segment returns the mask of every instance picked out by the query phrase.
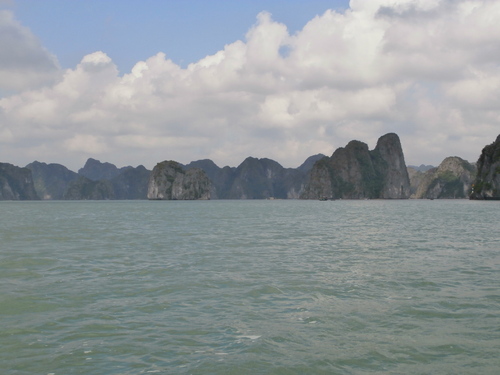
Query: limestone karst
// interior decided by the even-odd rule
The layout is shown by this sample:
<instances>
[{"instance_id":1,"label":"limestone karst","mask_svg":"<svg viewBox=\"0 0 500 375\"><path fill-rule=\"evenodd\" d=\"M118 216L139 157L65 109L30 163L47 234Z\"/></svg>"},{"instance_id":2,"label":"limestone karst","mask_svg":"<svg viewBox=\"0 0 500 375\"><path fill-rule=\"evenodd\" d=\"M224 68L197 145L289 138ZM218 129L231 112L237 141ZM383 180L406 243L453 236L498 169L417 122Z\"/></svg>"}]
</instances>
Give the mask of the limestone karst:
<instances>
[{"instance_id":1,"label":"limestone karst","mask_svg":"<svg viewBox=\"0 0 500 375\"><path fill-rule=\"evenodd\" d=\"M205 172L199 168L195 168L185 171L180 164L174 161L164 161L156 165L150 175L147 193L147 198L153 200L191 200L210 199L212 184Z\"/></svg>"},{"instance_id":2,"label":"limestone karst","mask_svg":"<svg viewBox=\"0 0 500 375\"><path fill-rule=\"evenodd\" d=\"M473 199L500 199L500 136L499 134L495 141L491 144L484 147L477 163L477 175L473 185L473 189L470 198Z\"/></svg>"},{"instance_id":3,"label":"limestone karst","mask_svg":"<svg viewBox=\"0 0 500 375\"><path fill-rule=\"evenodd\" d=\"M371 151L364 142L353 140L344 147L339 148L329 157L319 154L311 156L298 168L285 168L276 161L266 158L247 157L238 167L225 166L221 168L209 159L194 161L186 165L171 161L160 162L152 172L143 166L119 168L112 164L89 158L83 167L76 173L59 164L48 164L35 161L22 168L0 162L0 199L199 199L335 199L339 198L346 199L466 198L479 199L492 199L500 197L500 137L492 144L485 147L478 162L477 177L475 165L455 156L446 158L436 169L429 166L406 167L402 147L398 136L392 132L379 138L375 148Z\"/></svg>"},{"instance_id":4,"label":"limestone karst","mask_svg":"<svg viewBox=\"0 0 500 375\"><path fill-rule=\"evenodd\" d=\"M346 147L337 149L330 158L326 157L316 162L310 173L309 181L301 195L303 199L319 199L323 198L344 199L405 199L410 197L410 184L403 153L399 137L392 132L380 137L374 150L370 151L365 143L355 140L348 143Z\"/></svg>"},{"instance_id":5,"label":"limestone karst","mask_svg":"<svg viewBox=\"0 0 500 375\"><path fill-rule=\"evenodd\" d=\"M412 193L410 198L423 199L459 199L468 198L471 191L471 186L476 174L476 166L459 157L446 157L441 164L436 168L432 168L424 172L418 171L412 168L408 168Z\"/></svg>"},{"instance_id":6,"label":"limestone karst","mask_svg":"<svg viewBox=\"0 0 500 375\"><path fill-rule=\"evenodd\" d=\"M39 198L35 190L32 175L30 170L26 168L22 168L8 163L0 163L0 200L38 200Z\"/></svg>"}]
</instances>

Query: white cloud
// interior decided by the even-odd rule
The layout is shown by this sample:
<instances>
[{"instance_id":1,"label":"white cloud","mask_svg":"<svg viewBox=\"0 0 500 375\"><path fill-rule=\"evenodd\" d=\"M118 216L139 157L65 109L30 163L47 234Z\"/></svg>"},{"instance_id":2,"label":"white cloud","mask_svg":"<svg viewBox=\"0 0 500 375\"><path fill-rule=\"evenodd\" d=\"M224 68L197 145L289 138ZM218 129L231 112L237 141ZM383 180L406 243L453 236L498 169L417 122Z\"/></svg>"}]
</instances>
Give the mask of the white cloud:
<instances>
[{"instance_id":1,"label":"white cloud","mask_svg":"<svg viewBox=\"0 0 500 375\"><path fill-rule=\"evenodd\" d=\"M460 80L451 83L445 86L447 95L451 100L455 100L455 106L471 109L496 110L500 102L500 68L491 70L483 69L471 69L469 75Z\"/></svg>"},{"instance_id":2,"label":"white cloud","mask_svg":"<svg viewBox=\"0 0 500 375\"><path fill-rule=\"evenodd\" d=\"M90 154L97 154L105 152L108 148L102 138L96 136L85 134L76 134L71 138L64 141L63 146L69 151L83 152Z\"/></svg>"},{"instance_id":3,"label":"white cloud","mask_svg":"<svg viewBox=\"0 0 500 375\"><path fill-rule=\"evenodd\" d=\"M294 35L290 35L285 25L275 22L268 13L261 13L243 41L234 41L216 53L182 68L160 53L136 64L129 74L120 76L112 60L102 51L83 56L81 63L63 73L59 81L41 88L33 88L0 100L0 160L7 160L19 150L32 159L34 150L45 153L35 157L63 163L77 169L87 157L95 157L121 165L144 164L149 167L164 159L174 159L183 162L209 157L221 165L237 165L247 156L270 157L288 166L297 166L308 156L321 152L329 154L352 139L364 140L373 148L378 137L387 132L397 132L402 140L407 162L437 164L447 156L456 155L475 161L484 145L492 142L499 133L500 39L500 3L495 1L373 0L352 0L350 9L342 13L329 10L313 19Z\"/></svg>"}]
</instances>

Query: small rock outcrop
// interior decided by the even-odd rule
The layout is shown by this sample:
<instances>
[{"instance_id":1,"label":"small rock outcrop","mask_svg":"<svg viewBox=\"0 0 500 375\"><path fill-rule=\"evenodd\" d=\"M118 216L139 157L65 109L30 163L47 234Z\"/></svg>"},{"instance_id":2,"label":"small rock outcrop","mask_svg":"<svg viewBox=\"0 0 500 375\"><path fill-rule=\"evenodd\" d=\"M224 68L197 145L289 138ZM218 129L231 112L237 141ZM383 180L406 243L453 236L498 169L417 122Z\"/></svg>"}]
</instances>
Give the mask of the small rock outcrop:
<instances>
[{"instance_id":1,"label":"small rock outcrop","mask_svg":"<svg viewBox=\"0 0 500 375\"><path fill-rule=\"evenodd\" d=\"M164 161L156 165L150 175L148 185L147 198L151 200L191 200L210 199L212 186L211 182L206 173L202 170L198 168L193 168L185 171L180 164L174 161Z\"/></svg>"},{"instance_id":2,"label":"small rock outcrop","mask_svg":"<svg viewBox=\"0 0 500 375\"><path fill-rule=\"evenodd\" d=\"M0 163L0 200L38 200L39 198L35 189L31 171L27 168L18 167L8 163Z\"/></svg>"},{"instance_id":3,"label":"small rock outcrop","mask_svg":"<svg viewBox=\"0 0 500 375\"><path fill-rule=\"evenodd\" d=\"M471 186L476 174L476 169L474 165L465 160L455 156L445 158L441 164L436 168L432 168L424 172L414 171L410 173L410 178L412 189L412 198L421 199L461 199L469 197Z\"/></svg>"},{"instance_id":4,"label":"small rock outcrop","mask_svg":"<svg viewBox=\"0 0 500 375\"><path fill-rule=\"evenodd\" d=\"M500 134L493 143L484 147L477 163L477 175L473 185L473 189L470 198L482 200L483 199L500 199Z\"/></svg>"},{"instance_id":5,"label":"small rock outcrop","mask_svg":"<svg viewBox=\"0 0 500 375\"><path fill-rule=\"evenodd\" d=\"M337 149L330 158L326 157L316 162L310 173L310 179L301 197L305 199L320 199L325 198L340 199L407 199L410 195L410 184L403 153L399 137L393 132L380 137L374 150L370 151L365 143L356 140L349 142L346 147Z\"/></svg>"}]
</instances>

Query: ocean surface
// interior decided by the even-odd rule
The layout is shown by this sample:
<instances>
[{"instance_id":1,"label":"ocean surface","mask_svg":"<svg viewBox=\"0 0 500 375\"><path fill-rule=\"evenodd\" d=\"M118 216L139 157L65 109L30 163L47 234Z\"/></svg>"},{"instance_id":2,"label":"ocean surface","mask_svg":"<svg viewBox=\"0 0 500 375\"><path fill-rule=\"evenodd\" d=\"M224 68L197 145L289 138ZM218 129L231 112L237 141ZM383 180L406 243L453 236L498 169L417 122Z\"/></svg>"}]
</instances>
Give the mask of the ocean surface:
<instances>
[{"instance_id":1,"label":"ocean surface","mask_svg":"<svg viewBox=\"0 0 500 375\"><path fill-rule=\"evenodd\" d=\"M256 201L77 201L0 202L0 374L84 375L135 374L500 374L500 202L457 200L388 200L342 201L260 200Z\"/></svg>"}]
</instances>

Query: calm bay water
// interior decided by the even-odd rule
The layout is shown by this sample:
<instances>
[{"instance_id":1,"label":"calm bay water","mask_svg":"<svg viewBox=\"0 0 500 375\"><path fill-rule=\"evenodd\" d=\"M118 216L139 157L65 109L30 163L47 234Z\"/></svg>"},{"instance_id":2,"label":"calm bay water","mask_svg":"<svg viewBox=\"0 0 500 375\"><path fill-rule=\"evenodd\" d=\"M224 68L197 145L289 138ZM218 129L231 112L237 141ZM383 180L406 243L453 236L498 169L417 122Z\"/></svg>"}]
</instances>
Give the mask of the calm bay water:
<instances>
[{"instance_id":1,"label":"calm bay water","mask_svg":"<svg viewBox=\"0 0 500 375\"><path fill-rule=\"evenodd\" d=\"M499 374L500 362L500 202L454 201L276 201L200 201L0 202L0 373L5 374L335 374Z\"/></svg>"}]
</instances>

